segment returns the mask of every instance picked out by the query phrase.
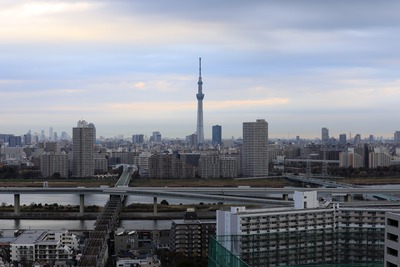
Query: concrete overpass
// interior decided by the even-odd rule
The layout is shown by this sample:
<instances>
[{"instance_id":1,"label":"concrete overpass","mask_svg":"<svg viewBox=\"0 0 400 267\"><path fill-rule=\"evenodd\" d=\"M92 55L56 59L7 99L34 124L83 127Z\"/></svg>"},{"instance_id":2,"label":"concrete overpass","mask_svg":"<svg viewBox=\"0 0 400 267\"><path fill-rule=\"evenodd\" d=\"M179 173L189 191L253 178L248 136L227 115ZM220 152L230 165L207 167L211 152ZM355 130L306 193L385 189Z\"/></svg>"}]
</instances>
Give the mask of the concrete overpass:
<instances>
[{"instance_id":1,"label":"concrete overpass","mask_svg":"<svg viewBox=\"0 0 400 267\"><path fill-rule=\"evenodd\" d=\"M291 205L291 203L285 203L280 200L266 199L267 196L273 194L278 195L282 195L282 198L287 200L287 196L295 191L317 191L318 193L333 194L341 194L352 195L356 194L385 195L400 195L400 188L361 187L357 188L279 188L257 187L134 187L120 186L118 187L95 187L88 188L84 187L68 188L54 187L56 188L33 188L11 187L0 187L0 194L10 194L14 195L14 213L18 214L19 210L20 196L26 194L75 194L80 196L80 213L84 211L84 196L91 194L101 194L121 196L137 195L142 196L149 196L154 198L154 204L156 208L158 197L165 197L189 199L199 199L228 202L259 204ZM390 200L399 200L394 197Z\"/></svg>"}]
</instances>

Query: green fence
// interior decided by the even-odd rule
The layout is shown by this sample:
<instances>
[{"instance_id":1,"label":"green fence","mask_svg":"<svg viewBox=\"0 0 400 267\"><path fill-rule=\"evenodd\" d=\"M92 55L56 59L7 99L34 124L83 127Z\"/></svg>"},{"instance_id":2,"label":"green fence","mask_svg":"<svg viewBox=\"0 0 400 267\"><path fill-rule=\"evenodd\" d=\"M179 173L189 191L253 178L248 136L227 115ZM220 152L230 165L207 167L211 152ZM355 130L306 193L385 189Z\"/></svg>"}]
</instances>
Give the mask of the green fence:
<instances>
[{"instance_id":1,"label":"green fence","mask_svg":"<svg viewBox=\"0 0 400 267\"><path fill-rule=\"evenodd\" d=\"M213 237L210 242L208 267L214 267L270 266L291 267L304 266L337 267L341 266L346 267L383 267L383 243L384 233L383 229L353 229L342 231L335 229L327 230L327 229L286 232L279 232L262 234L244 235L220 236Z\"/></svg>"},{"instance_id":2,"label":"green fence","mask_svg":"<svg viewBox=\"0 0 400 267\"><path fill-rule=\"evenodd\" d=\"M227 249L219 242L214 238L216 237L211 237L208 254L208 267L228 267L226 266L233 267L250 267L250 266L238 257L231 252L231 251Z\"/></svg>"}]
</instances>

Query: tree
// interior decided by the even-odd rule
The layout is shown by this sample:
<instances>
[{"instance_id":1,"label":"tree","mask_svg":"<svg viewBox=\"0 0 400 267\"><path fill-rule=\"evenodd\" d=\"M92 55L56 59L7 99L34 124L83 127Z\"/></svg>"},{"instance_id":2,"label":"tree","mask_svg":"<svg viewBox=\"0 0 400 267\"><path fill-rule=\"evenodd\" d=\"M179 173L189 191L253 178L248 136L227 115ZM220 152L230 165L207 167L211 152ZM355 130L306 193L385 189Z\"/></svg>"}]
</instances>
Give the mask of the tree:
<instances>
[{"instance_id":1,"label":"tree","mask_svg":"<svg viewBox=\"0 0 400 267\"><path fill-rule=\"evenodd\" d=\"M169 205L168 201L164 199L165 200L163 200L159 203L162 205Z\"/></svg>"}]
</instances>

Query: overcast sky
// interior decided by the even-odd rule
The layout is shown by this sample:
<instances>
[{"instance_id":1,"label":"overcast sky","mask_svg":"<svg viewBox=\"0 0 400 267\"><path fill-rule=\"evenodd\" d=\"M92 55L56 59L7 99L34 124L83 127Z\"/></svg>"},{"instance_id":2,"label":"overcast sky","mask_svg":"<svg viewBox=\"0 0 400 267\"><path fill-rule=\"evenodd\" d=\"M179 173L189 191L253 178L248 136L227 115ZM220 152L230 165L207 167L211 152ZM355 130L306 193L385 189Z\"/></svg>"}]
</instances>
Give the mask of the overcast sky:
<instances>
[{"instance_id":1,"label":"overcast sky","mask_svg":"<svg viewBox=\"0 0 400 267\"><path fill-rule=\"evenodd\" d=\"M249 1L224 0L180 1L176 0L134 1L101 0L91 1L30 1L0 0L0 133L25 134L28 130L39 132L52 126L59 134L63 131L71 132L78 120L83 119L96 125L98 135L110 137L122 134L126 137L140 133L148 136L154 131L160 131L163 137L184 137L196 131L198 58L202 57L205 138L211 138L211 125L222 124L223 138L240 137L242 133L242 122L263 118L269 122L269 137L321 137L321 127L327 127L335 138L341 133L392 137L395 130L400 130L400 1L370 1L366 0L312 1L301 0Z\"/></svg>"}]
</instances>

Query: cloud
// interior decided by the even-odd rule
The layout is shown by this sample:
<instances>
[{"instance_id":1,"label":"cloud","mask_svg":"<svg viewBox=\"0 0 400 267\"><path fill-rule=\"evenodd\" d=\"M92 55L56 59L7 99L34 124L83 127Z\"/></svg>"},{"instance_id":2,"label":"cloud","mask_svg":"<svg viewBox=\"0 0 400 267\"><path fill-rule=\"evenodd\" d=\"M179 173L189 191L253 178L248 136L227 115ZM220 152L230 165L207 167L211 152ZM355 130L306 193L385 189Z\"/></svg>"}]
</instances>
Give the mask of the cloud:
<instances>
[{"instance_id":1,"label":"cloud","mask_svg":"<svg viewBox=\"0 0 400 267\"><path fill-rule=\"evenodd\" d=\"M144 82L135 82L134 85L135 88L140 89L145 89L146 85Z\"/></svg>"}]
</instances>

